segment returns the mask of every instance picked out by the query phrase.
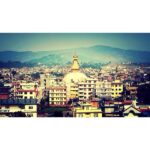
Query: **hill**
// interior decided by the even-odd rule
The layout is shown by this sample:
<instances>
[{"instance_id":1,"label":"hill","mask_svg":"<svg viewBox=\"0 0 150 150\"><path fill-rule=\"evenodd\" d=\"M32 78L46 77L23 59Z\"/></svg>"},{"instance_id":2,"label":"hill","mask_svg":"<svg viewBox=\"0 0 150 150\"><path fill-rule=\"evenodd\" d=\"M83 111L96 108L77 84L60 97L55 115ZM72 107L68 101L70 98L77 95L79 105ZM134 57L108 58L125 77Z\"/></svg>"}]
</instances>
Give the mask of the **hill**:
<instances>
[{"instance_id":1,"label":"hill","mask_svg":"<svg viewBox=\"0 0 150 150\"><path fill-rule=\"evenodd\" d=\"M72 61L72 56L75 52L79 57L80 59L80 63L106 63L110 62L115 63L129 62L140 63L149 63L150 61L150 52L146 51L134 50L126 50L112 47L106 46L97 45L97 46L88 47L75 49L53 50L55 51L42 51L42 50L37 52L27 51L20 52L16 51L1 51L0 54L0 61L3 62L14 61L18 61L24 63L36 64L40 63L49 65L64 64L68 63L68 62Z\"/></svg>"}]
</instances>

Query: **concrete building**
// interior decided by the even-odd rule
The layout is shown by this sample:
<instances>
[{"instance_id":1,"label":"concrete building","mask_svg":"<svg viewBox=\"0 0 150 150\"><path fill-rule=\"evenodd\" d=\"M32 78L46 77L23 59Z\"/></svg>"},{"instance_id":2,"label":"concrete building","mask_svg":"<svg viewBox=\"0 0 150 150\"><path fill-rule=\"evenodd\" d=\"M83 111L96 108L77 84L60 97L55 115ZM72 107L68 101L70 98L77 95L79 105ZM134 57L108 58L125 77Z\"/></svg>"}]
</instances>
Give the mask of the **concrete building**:
<instances>
[{"instance_id":1,"label":"concrete building","mask_svg":"<svg viewBox=\"0 0 150 150\"><path fill-rule=\"evenodd\" d=\"M53 86L49 88L49 104L52 105L56 105L54 106L61 105L65 105L67 101L67 95L66 86Z\"/></svg>"},{"instance_id":2,"label":"concrete building","mask_svg":"<svg viewBox=\"0 0 150 150\"><path fill-rule=\"evenodd\" d=\"M13 94L12 97L15 99L36 99L38 96L38 83L34 82L13 82L9 84L6 84L4 85L10 87Z\"/></svg>"},{"instance_id":3,"label":"concrete building","mask_svg":"<svg viewBox=\"0 0 150 150\"><path fill-rule=\"evenodd\" d=\"M72 99L80 97L79 96L79 91L78 84L76 83L70 83L70 86L69 90L71 90L67 92L69 92L68 96L69 94L69 99Z\"/></svg>"},{"instance_id":4,"label":"concrete building","mask_svg":"<svg viewBox=\"0 0 150 150\"><path fill-rule=\"evenodd\" d=\"M95 90L94 90L96 86L96 83L97 79L87 78L85 81L81 82L78 83L78 90L79 96L79 100L90 100L93 95L95 95Z\"/></svg>"},{"instance_id":5,"label":"concrete building","mask_svg":"<svg viewBox=\"0 0 150 150\"><path fill-rule=\"evenodd\" d=\"M7 100L0 100L0 116L5 117L3 116L9 117L13 116L13 114L17 112L21 112L25 114L28 117L37 117L37 101L34 99L30 100L32 99L15 100L17 99L9 99Z\"/></svg>"},{"instance_id":6,"label":"concrete building","mask_svg":"<svg viewBox=\"0 0 150 150\"><path fill-rule=\"evenodd\" d=\"M36 99L38 95L38 85L35 83L31 83L33 82L27 83L28 82L24 83L20 83L19 85L19 88L16 89L14 93L15 93L15 98L18 99Z\"/></svg>"},{"instance_id":7,"label":"concrete building","mask_svg":"<svg viewBox=\"0 0 150 150\"><path fill-rule=\"evenodd\" d=\"M110 100L112 93L112 91L111 82L109 82L106 80L102 81L100 81L96 82L96 96L100 98L109 98Z\"/></svg>"},{"instance_id":8,"label":"concrete building","mask_svg":"<svg viewBox=\"0 0 150 150\"><path fill-rule=\"evenodd\" d=\"M38 94L38 91L36 89L30 90L18 89L16 93L16 99L36 99Z\"/></svg>"},{"instance_id":9,"label":"concrete building","mask_svg":"<svg viewBox=\"0 0 150 150\"><path fill-rule=\"evenodd\" d=\"M49 74L40 74L40 86L44 89L51 87L50 86L50 79L51 79Z\"/></svg>"},{"instance_id":10,"label":"concrete building","mask_svg":"<svg viewBox=\"0 0 150 150\"><path fill-rule=\"evenodd\" d=\"M85 118L98 117L102 117L102 113L100 109L91 105L91 104L86 102L86 103L79 104L81 105L77 107L74 107L72 111L73 113L73 117L81 117Z\"/></svg>"},{"instance_id":11,"label":"concrete building","mask_svg":"<svg viewBox=\"0 0 150 150\"><path fill-rule=\"evenodd\" d=\"M116 98L121 96L123 91L123 83L119 80L115 80L115 81L111 83L112 92L111 96L113 97L111 98Z\"/></svg>"}]
</instances>

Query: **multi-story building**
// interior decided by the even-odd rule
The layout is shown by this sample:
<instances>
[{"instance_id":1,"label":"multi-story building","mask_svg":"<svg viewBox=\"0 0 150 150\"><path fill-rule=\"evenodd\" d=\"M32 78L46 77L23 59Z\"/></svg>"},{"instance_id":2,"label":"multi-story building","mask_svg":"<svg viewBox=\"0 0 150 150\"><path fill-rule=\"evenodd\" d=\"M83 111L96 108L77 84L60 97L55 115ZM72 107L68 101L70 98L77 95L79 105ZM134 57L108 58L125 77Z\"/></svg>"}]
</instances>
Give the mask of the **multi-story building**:
<instances>
[{"instance_id":1,"label":"multi-story building","mask_svg":"<svg viewBox=\"0 0 150 150\"><path fill-rule=\"evenodd\" d=\"M106 80L102 81L100 81L96 82L96 96L100 98L109 98L110 100L112 92L111 82L109 82Z\"/></svg>"},{"instance_id":2,"label":"multi-story building","mask_svg":"<svg viewBox=\"0 0 150 150\"><path fill-rule=\"evenodd\" d=\"M50 79L51 79L49 74L40 74L40 86L44 89L51 87L50 86Z\"/></svg>"},{"instance_id":3,"label":"multi-story building","mask_svg":"<svg viewBox=\"0 0 150 150\"><path fill-rule=\"evenodd\" d=\"M132 98L130 99L136 99L137 95L137 91L138 87L136 86L126 86L126 90L124 94L126 95L124 96L128 96Z\"/></svg>"},{"instance_id":4,"label":"multi-story building","mask_svg":"<svg viewBox=\"0 0 150 150\"><path fill-rule=\"evenodd\" d=\"M19 88L16 89L15 94L15 98L18 99L36 99L38 95L38 91L37 84L35 83L20 83L20 84Z\"/></svg>"},{"instance_id":5,"label":"multi-story building","mask_svg":"<svg viewBox=\"0 0 150 150\"><path fill-rule=\"evenodd\" d=\"M67 95L66 86L53 86L49 88L49 104L52 105L65 105L67 101Z\"/></svg>"},{"instance_id":6,"label":"multi-story building","mask_svg":"<svg viewBox=\"0 0 150 150\"><path fill-rule=\"evenodd\" d=\"M72 109L73 115L73 117L81 117L85 118L96 117L102 117L102 114L101 109L93 106L89 103L86 102L81 104L79 105L81 106L75 107Z\"/></svg>"},{"instance_id":7,"label":"multi-story building","mask_svg":"<svg viewBox=\"0 0 150 150\"><path fill-rule=\"evenodd\" d=\"M38 91L35 89L31 90L27 90L26 88L26 90L22 89L18 89L16 93L16 99L36 99L38 94Z\"/></svg>"},{"instance_id":8,"label":"multi-story building","mask_svg":"<svg viewBox=\"0 0 150 150\"><path fill-rule=\"evenodd\" d=\"M6 100L0 100L0 116L13 117L15 113L20 112L24 113L26 117L37 117L37 101L34 99L30 100L32 99L20 99L22 100L16 99L10 99Z\"/></svg>"},{"instance_id":9,"label":"multi-story building","mask_svg":"<svg viewBox=\"0 0 150 150\"><path fill-rule=\"evenodd\" d=\"M23 83L19 82L13 82L9 84L5 84L5 86L7 86L11 87L13 98L18 99L36 99L38 95L38 84L33 82L28 82L30 83L26 82L21 82Z\"/></svg>"},{"instance_id":10,"label":"multi-story building","mask_svg":"<svg viewBox=\"0 0 150 150\"><path fill-rule=\"evenodd\" d=\"M78 90L78 84L74 83L70 83L70 87L68 92L69 92L68 96L69 94L69 99L78 98L78 94L79 96L78 92L79 88Z\"/></svg>"},{"instance_id":11,"label":"multi-story building","mask_svg":"<svg viewBox=\"0 0 150 150\"><path fill-rule=\"evenodd\" d=\"M115 81L111 83L112 92L111 96L113 97L111 98L116 98L121 96L123 91L123 83L119 80L115 80Z\"/></svg>"},{"instance_id":12,"label":"multi-story building","mask_svg":"<svg viewBox=\"0 0 150 150\"><path fill-rule=\"evenodd\" d=\"M96 86L96 83L97 79L88 78L88 79L85 80L87 81L79 82L78 85L78 90L79 96L79 100L87 100L91 99L91 98L95 93L94 94L95 90L94 90Z\"/></svg>"}]
</instances>

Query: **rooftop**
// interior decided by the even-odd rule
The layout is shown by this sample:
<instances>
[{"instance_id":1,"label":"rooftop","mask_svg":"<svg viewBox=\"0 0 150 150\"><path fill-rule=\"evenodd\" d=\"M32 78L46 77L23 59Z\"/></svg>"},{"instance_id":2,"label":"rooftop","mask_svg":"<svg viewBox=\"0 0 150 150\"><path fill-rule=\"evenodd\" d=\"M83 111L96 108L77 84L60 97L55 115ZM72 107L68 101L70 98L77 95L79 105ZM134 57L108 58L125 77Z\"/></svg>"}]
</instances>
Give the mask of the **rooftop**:
<instances>
[{"instance_id":1,"label":"rooftop","mask_svg":"<svg viewBox=\"0 0 150 150\"><path fill-rule=\"evenodd\" d=\"M37 100L35 99L10 99L6 100L0 100L0 106L3 105L36 105L37 104Z\"/></svg>"}]
</instances>

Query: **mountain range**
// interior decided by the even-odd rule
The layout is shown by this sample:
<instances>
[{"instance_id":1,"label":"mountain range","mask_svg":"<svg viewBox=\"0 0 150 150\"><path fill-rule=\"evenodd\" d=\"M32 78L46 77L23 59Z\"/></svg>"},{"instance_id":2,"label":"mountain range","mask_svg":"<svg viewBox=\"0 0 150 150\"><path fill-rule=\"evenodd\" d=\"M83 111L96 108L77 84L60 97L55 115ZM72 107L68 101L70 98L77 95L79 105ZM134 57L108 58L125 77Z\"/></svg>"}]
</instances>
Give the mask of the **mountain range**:
<instances>
[{"instance_id":1,"label":"mountain range","mask_svg":"<svg viewBox=\"0 0 150 150\"><path fill-rule=\"evenodd\" d=\"M18 61L23 63L38 64L54 65L57 64L64 64L68 63L72 61L72 56L76 53L79 57L80 63L106 63L110 62L115 63L129 62L140 63L149 63L150 61L150 53L149 51L131 50L127 50L113 47L97 45L97 46L86 47L82 48L74 49L67 49L48 51L43 51L43 50L35 52L36 51L0 51L0 62L5 62L12 61L10 62Z\"/></svg>"}]
</instances>

